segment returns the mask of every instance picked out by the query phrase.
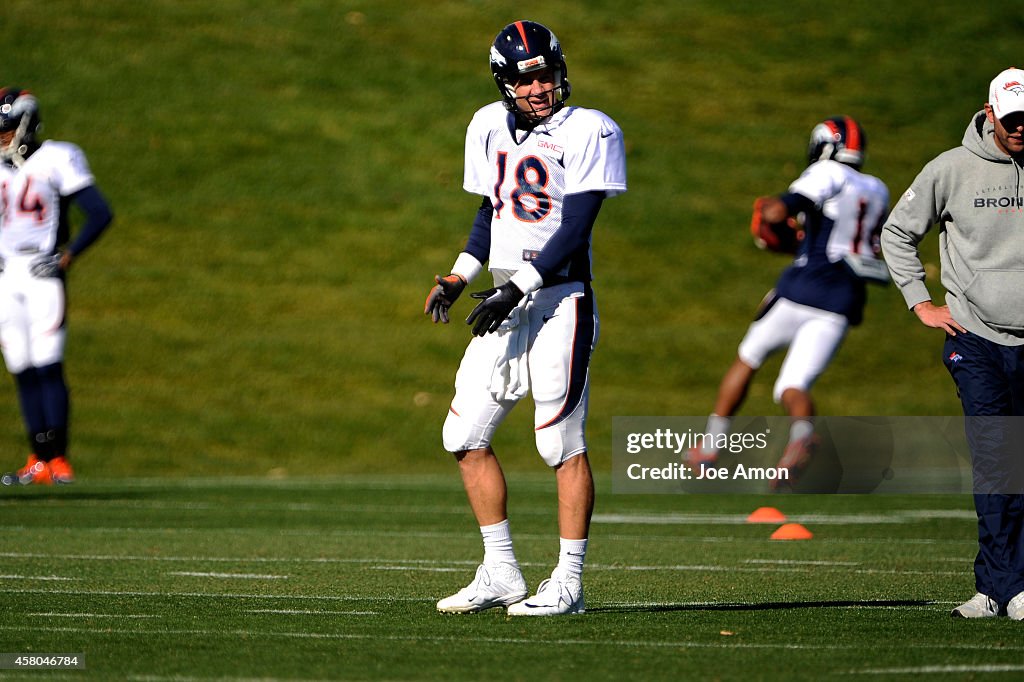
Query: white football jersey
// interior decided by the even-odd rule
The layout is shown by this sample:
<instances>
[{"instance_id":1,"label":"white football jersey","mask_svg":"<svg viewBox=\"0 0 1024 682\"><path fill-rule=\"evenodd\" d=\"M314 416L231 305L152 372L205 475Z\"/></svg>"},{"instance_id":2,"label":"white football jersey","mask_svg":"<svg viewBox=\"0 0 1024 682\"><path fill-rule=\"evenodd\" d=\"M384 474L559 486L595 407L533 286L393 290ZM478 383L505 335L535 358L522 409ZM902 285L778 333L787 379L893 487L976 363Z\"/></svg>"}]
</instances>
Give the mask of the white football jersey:
<instances>
[{"instance_id":1,"label":"white football jersey","mask_svg":"<svg viewBox=\"0 0 1024 682\"><path fill-rule=\"evenodd\" d=\"M861 323L866 296L864 275L857 273L854 267L867 273L884 268L876 253L880 230L888 210L888 190L881 180L833 160L822 160L812 164L790 186L789 191L801 195L815 204L804 215L805 235L793 264L783 272L776 284L776 294L793 302L844 315L854 325Z\"/></svg>"},{"instance_id":2,"label":"white football jersey","mask_svg":"<svg viewBox=\"0 0 1024 682\"><path fill-rule=\"evenodd\" d=\"M0 257L7 258L32 254L50 254L58 245L58 240L68 237L59 233L66 220L61 218L62 198L73 194L93 184L94 180L83 152L75 144L47 140L19 168L0 163Z\"/></svg>"},{"instance_id":3,"label":"white football jersey","mask_svg":"<svg viewBox=\"0 0 1024 682\"><path fill-rule=\"evenodd\" d=\"M885 184L878 178L861 172L845 164L825 159L810 165L789 187L790 192L800 194L814 202L820 210L824 234L827 240L824 246L824 253L830 262L839 262L848 252L870 258L875 257L879 230L888 212L889 193Z\"/></svg>"},{"instance_id":4,"label":"white football jersey","mask_svg":"<svg viewBox=\"0 0 1024 682\"><path fill-rule=\"evenodd\" d=\"M609 197L626 191L625 155L622 132L615 122L600 111L576 107L565 107L530 132L515 129L512 116L499 101L479 109L467 129L465 152L464 190L490 198L493 206L489 268L516 271L534 259L561 224L563 198L569 194L600 191Z\"/></svg>"}]
</instances>

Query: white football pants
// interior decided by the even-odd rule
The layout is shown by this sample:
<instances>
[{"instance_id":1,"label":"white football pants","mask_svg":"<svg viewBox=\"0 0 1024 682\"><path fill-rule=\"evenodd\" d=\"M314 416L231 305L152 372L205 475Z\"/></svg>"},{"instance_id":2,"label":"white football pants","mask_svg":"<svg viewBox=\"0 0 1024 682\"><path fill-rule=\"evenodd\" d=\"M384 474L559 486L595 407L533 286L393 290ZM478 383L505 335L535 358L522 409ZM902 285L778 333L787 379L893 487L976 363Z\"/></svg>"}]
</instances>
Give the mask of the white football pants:
<instances>
[{"instance_id":1,"label":"white football pants","mask_svg":"<svg viewBox=\"0 0 1024 682\"><path fill-rule=\"evenodd\" d=\"M795 303L784 298L779 298L770 303L766 312L751 324L739 347L738 353L740 360L757 370L769 356L788 345L788 351L773 389L773 399L778 404L785 389L792 388L808 391L827 366L838 349L847 331L849 324L845 316L816 308Z\"/></svg>"},{"instance_id":2,"label":"white football pants","mask_svg":"<svg viewBox=\"0 0 1024 682\"><path fill-rule=\"evenodd\" d=\"M65 326L65 282L59 278L36 278L29 273L29 265L38 256L6 258L0 278L0 346L8 372L18 374L30 367L44 367L63 360L66 333Z\"/></svg>"},{"instance_id":3,"label":"white football pants","mask_svg":"<svg viewBox=\"0 0 1024 682\"><path fill-rule=\"evenodd\" d=\"M589 389L589 361L598 337L598 318L590 289L577 281L537 290L525 298L497 331L471 340L456 375L455 394L443 427L444 448L452 453L488 447L497 428L509 412L528 392L532 393L535 405L535 438L538 451L546 463L553 467L586 450L585 427Z\"/></svg>"}]
</instances>

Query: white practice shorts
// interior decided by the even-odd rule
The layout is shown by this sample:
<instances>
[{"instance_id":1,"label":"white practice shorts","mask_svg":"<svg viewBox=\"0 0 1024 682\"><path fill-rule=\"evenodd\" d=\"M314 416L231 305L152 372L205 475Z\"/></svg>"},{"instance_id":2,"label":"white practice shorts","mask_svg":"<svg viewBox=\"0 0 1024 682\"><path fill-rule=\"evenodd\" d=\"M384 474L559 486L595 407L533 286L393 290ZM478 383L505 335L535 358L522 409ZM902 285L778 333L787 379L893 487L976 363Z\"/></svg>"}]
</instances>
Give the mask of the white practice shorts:
<instances>
[{"instance_id":1,"label":"white practice shorts","mask_svg":"<svg viewBox=\"0 0 1024 682\"><path fill-rule=\"evenodd\" d=\"M845 336L849 323L845 316L813 307L795 303L784 298L773 298L771 293L760 315L750 326L739 347L738 357L751 368L758 369L769 356L782 348L789 347L773 390L773 398L778 404L784 391L789 388L808 391L830 362Z\"/></svg>"},{"instance_id":2,"label":"white practice shorts","mask_svg":"<svg viewBox=\"0 0 1024 682\"><path fill-rule=\"evenodd\" d=\"M548 465L554 467L587 449L584 435L589 387L589 361L598 337L598 317L590 289L578 281L537 290L525 298L496 332L473 338L467 348L455 378L455 393L443 429L444 448L452 453L488 447L497 428L518 401L528 393L532 393L535 405L535 436L538 451Z\"/></svg>"},{"instance_id":3,"label":"white practice shorts","mask_svg":"<svg viewBox=\"0 0 1024 682\"><path fill-rule=\"evenodd\" d=\"M28 269L35 256L6 259L0 274L0 346L8 372L18 374L30 367L43 367L63 361L65 339L65 282L59 278L38 278L31 275Z\"/></svg>"}]
</instances>

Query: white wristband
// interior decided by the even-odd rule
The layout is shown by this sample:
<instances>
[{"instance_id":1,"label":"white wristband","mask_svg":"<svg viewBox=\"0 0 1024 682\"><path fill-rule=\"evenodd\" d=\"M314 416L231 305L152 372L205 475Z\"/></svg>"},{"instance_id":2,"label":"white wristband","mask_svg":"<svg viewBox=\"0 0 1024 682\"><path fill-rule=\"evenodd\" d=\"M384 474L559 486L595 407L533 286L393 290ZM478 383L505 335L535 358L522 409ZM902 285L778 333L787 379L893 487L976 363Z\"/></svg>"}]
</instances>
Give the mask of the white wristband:
<instances>
[{"instance_id":1,"label":"white wristband","mask_svg":"<svg viewBox=\"0 0 1024 682\"><path fill-rule=\"evenodd\" d=\"M518 287L524 294L528 294L542 287L543 281L542 277L533 265L526 265L515 273L509 280Z\"/></svg>"},{"instance_id":2,"label":"white wristband","mask_svg":"<svg viewBox=\"0 0 1024 682\"><path fill-rule=\"evenodd\" d=\"M473 256L466 252L461 252L457 258L451 270L451 273L461 276L467 283L471 282L483 269L483 265Z\"/></svg>"}]
</instances>

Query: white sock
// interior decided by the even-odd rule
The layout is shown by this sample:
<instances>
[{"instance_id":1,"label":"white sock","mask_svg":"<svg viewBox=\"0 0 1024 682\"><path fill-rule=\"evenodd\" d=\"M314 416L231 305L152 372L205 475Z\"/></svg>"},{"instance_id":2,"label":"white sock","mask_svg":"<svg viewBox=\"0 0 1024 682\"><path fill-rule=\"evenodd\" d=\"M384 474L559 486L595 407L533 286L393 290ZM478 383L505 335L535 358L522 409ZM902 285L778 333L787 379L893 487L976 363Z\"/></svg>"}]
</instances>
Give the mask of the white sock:
<instances>
[{"instance_id":1,"label":"white sock","mask_svg":"<svg viewBox=\"0 0 1024 682\"><path fill-rule=\"evenodd\" d=\"M484 548L484 563L491 563L505 562L517 567L518 565L513 549L508 518L496 524L480 527Z\"/></svg>"},{"instance_id":2,"label":"white sock","mask_svg":"<svg viewBox=\"0 0 1024 682\"><path fill-rule=\"evenodd\" d=\"M583 567L588 541L587 539L570 539L560 538L560 551L559 555L558 568L568 575L581 579L582 575Z\"/></svg>"},{"instance_id":3,"label":"white sock","mask_svg":"<svg viewBox=\"0 0 1024 682\"><path fill-rule=\"evenodd\" d=\"M811 437L814 432L814 427L812 421L801 418L793 421L790 430L789 444L804 440Z\"/></svg>"},{"instance_id":4,"label":"white sock","mask_svg":"<svg viewBox=\"0 0 1024 682\"><path fill-rule=\"evenodd\" d=\"M706 432L710 435L710 438L706 438L702 444L701 449L704 454L713 454L717 453L718 449L715 445L721 435L727 435L730 431L732 417L725 417L712 413L708 419Z\"/></svg>"}]
</instances>

